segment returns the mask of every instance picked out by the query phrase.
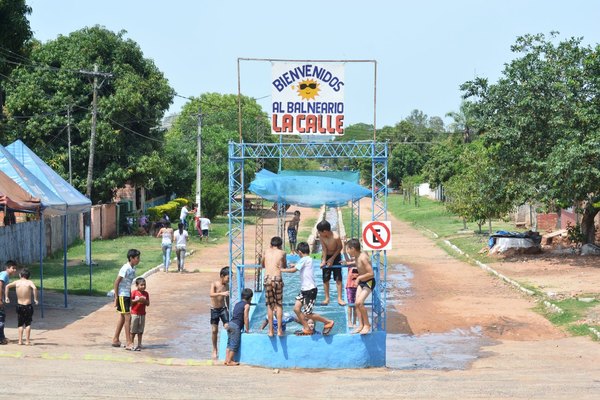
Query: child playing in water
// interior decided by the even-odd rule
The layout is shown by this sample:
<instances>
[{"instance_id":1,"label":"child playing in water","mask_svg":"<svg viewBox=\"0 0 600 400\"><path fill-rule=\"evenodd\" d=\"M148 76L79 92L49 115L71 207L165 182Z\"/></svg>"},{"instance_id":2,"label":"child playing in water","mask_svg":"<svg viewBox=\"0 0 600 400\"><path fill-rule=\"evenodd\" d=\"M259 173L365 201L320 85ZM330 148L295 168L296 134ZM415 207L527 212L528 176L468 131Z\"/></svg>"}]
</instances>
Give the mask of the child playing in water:
<instances>
[{"instance_id":1,"label":"child playing in water","mask_svg":"<svg viewBox=\"0 0 600 400\"><path fill-rule=\"evenodd\" d=\"M283 333L284 331L285 333L287 324L291 322L295 322L299 323L298 319L292 316L289 313L285 312L283 314L282 327ZM273 326L276 331L278 328L278 322L275 316L273 318ZM260 328L262 331L268 324L268 320L266 317Z\"/></svg>"},{"instance_id":2,"label":"child playing in water","mask_svg":"<svg viewBox=\"0 0 600 400\"><path fill-rule=\"evenodd\" d=\"M348 318L348 327L353 329L356 325L357 319L356 309L354 304L356 300L356 295L358 283L357 282L358 272L355 261L345 250L344 253L344 261L341 263L347 265L348 269L346 287L346 292L348 304L347 308Z\"/></svg>"},{"instance_id":3,"label":"child playing in water","mask_svg":"<svg viewBox=\"0 0 600 400\"><path fill-rule=\"evenodd\" d=\"M9 298L8 294L10 288L15 287L16 289L18 303L16 308L18 320L18 344L23 345L23 332L25 332L25 345L30 345L30 335L32 318L34 311L32 303L32 296L35 304L38 305L37 294L37 289L34 283L30 279L30 273L28 269L23 269L20 273L20 279L7 285L5 292L5 303L9 303Z\"/></svg>"},{"instance_id":4,"label":"child playing in water","mask_svg":"<svg viewBox=\"0 0 600 400\"><path fill-rule=\"evenodd\" d=\"M267 315L269 322L268 337L274 336L273 317L274 310L278 320L282 320L283 306L283 290L284 284L280 273L287 268L286 253L282 249L283 242L281 237L276 236L271 239L270 246L264 253L262 260L262 267L265 268L264 288L267 310ZM280 325L277 330L277 336L283 336L283 332Z\"/></svg>"},{"instance_id":5,"label":"child playing in water","mask_svg":"<svg viewBox=\"0 0 600 400\"><path fill-rule=\"evenodd\" d=\"M301 291L297 296L294 311L296 313L298 320L303 326L303 330L297 331L296 334L301 335L312 335L315 329L308 326L308 319L324 323L323 335L329 334L334 325L334 321L325 318L313 312L314 305L317 295L317 289L314 278L313 267L313 260L310 256L310 249L308 243L304 242L300 242L297 246L297 252L301 258L295 266L281 271L292 273L300 270Z\"/></svg>"},{"instance_id":6,"label":"child playing in water","mask_svg":"<svg viewBox=\"0 0 600 400\"><path fill-rule=\"evenodd\" d=\"M239 349L241 342L241 333L243 328L247 334L249 331L249 315L250 305L253 295L253 291L248 288L244 288L241 294L241 301L236 304L233 310L232 316L227 329L228 335L228 339L226 353L226 358L224 364L230 366L234 366L239 365L239 362L234 361L235 356Z\"/></svg>"},{"instance_id":7,"label":"child playing in water","mask_svg":"<svg viewBox=\"0 0 600 400\"><path fill-rule=\"evenodd\" d=\"M368 334L371 329L366 308L364 304L367 297L371 294L375 287L376 283L371 263L368 254L365 252L361 252L361 246L358 239L350 239L346 244L347 253L356 260L356 265L358 272L357 280L358 282L355 305L358 313L359 324L358 328L352 333Z\"/></svg>"}]
</instances>

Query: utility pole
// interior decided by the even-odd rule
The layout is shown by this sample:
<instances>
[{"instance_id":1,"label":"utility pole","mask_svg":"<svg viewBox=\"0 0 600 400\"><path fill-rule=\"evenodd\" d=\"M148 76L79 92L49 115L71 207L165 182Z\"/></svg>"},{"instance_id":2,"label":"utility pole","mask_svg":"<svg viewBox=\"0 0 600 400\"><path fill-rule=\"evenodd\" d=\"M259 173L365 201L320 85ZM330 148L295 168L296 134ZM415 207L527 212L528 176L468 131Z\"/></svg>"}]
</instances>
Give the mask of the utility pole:
<instances>
[{"instance_id":1,"label":"utility pole","mask_svg":"<svg viewBox=\"0 0 600 400\"><path fill-rule=\"evenodd\" d=\"M93 167L95 147L97 116L97 92L102 83L98 84L98 77L109 78L113 76L112 74L108 73L98 72L98 65L94 64L94 71L90 71L80 70L79 73L93 76L93 90L92 113L92 121L90 141L90 151L88 164L88 168L86 192L86 197L91 198L92 187L93 171Z\"/></svg>"},{"instance_id":2,"label":"utility pole","mask_svg":"<svg viewBox=\"0 0 600 400\"><path fill-rule=\"evenodd\" d=\"M202 116L201 105L199 105L198 119L197 142L197 165L196 188L196 202L197 204L196 217L200 218L201 214L201 159L202 149L201 136L202 120Z\"/></svg>"},{"instance_id":3,"label":"utility pole","mask_svg":"<svg viewBox=\"0 0 600 400\"><path fill-rule=\"evenodd\" d=\"M89 75L93 77L93 91L92 114L92 123L90 141L90 152L88 164L88 170L86 192L86 197L91 200L93 169L97 114L97 91L104 81L98 85L98 77L111 78L113 75L109 73L98 72L98 65L94 63L94 71L79 70L78 72L85 75ZM86 264L88 264L90 268L90 294L92 291L92 284L91 280L92 272L91 236L91 211L84 213L84 234L86 246Z\"/></svg>"},{"instance_id":4,"label":"utility pole","mask_svg":"<svg viewBox=\"0 0 600 400\"><path fill-rule=\"evenodd\" d=\"M67 115L68 121L67 121L68 143L68 152L69 172L69 182L71 186L72 184L72 173L71 142L71 105L70 103L67 109Z\"/></svg>"}]
</instances>

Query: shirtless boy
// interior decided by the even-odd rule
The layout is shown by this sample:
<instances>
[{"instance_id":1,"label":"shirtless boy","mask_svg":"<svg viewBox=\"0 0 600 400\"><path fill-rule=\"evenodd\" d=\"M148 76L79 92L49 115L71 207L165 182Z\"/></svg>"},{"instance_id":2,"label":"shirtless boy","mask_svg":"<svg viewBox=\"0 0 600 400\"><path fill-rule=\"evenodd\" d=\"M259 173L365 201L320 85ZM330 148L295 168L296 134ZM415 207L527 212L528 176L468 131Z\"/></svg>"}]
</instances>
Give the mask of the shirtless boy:
<instances>
[{"instance_id":1,"label":"shirtless boy","mask_svg":"<svg viewBox=\"0 0 600 400\"><path fill-rule=\"evenodd\" d=\"M366 252L362 252L360 242L358 239L350 239L346 244L346 249L350 257L353 257L356 261L356 267L358 271L358 277L356 278L358 282L355 304L358 316L359 327L352 333L369 334L371 329L366 308L364 303L369 295L374 290L376 283L371 263L368 255Z\"/></svg>"},{"instance_id":2,"label":"shirtless boy","mask_svg":"<svg viewBox=\"0 0 600 400\"><path fill-rule=\"evenodd\" d=\"M291 254L296 254L296 250L297 234L299 226L300 218L300 211L296 210L294 213L294 217L290 220L286 221L285 224L287 224L287 230L290 247Z\"/></svg>"},{"instance_id":3,"label":"shirtless boy","mask_svg":"<svg viewBox=\"0 0 600 400\"><path fill-rule=\"evenodd\" d=\"M222 321L224 329L228 329L229 315L228 309L229 303L229 283L230 279L229 274L229 267L223 267L220 271L220 279L211 283L210 295L211 307L211 318L210 320L212 332L212 339L213 349L212 356L213 360L216 360L218 351L217 347L218 329L219 321Z\"/></svg>"},{"instance_id":4,"label":"shirtless boy","mask_svg":"<svg viewBox=\"0 0 600 400\"><path fill-rule=\"evenodd\" d=\"M342 300L342 274L340 266L341 264L341 253L343 249L343 245L341 240L337 233L332 232L329 221L323 220L317 224L317 229L320 238L322 250L322 260L321 264L324 287L325 298L322 305L329 305L330 297L330 292L329 283L332 273L336 284L337 290L338 304L343 305L347 304ZM339 267L336 268L330 268L335 265Z\"/></svg>"},{"instance_id":5,"label":"shirtless boy","mask_svg":"<svg viewBox=\"0 0 600 400\"><path fill-rule=\"evenodd\" d=\"M24 330L26 339L25 344L30 346L30 335L32 318L34 311L32 303L32 297L35 304L38 305L37 294L37 289L34 283L30 279L30 273L28 269L23 269L20 274L20 279L7 285L5 292L5 303L9 303L9 298L8 294L10 288L15 287L17 295L17 301L18 333L19 336L18 341L19 346L23 344L23 332Z\"/></svg>"},{"instance_id":6,"label":"shirtless boy","mask_svg":"<svg viewBox=\"0 0 600 400\"><path fill-rule=\"evenodd\" d=\"M283 296L283 281L281 275L281 270L287 268L286 253L282 249L282 239L276 235L271 240L269 249L266 250L262 258L262 267L265 268L264 289L267 309L268 327L268 334L271 338L274 334L273 321L273 310L277 311L276 312L277 321L282 321L283 308L282 304ZM283 336L282 324L278 324L277 331L278 336Z\"/></svg>"}]
</instances>

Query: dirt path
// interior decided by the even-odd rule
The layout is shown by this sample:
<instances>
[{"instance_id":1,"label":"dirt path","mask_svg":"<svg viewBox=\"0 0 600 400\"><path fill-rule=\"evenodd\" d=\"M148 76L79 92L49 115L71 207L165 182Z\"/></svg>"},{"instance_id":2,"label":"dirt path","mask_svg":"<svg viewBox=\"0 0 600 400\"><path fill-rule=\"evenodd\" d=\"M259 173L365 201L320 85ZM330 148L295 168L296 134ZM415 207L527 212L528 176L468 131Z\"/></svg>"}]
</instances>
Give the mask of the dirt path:
<instances>
[{"instance_id":1,"label":"dirt path","mask_svg":"<svg viewBox=\"0 0 600 400\"><path fill-rule=\"evenodd\" d=\"M393 223L394 250L389 252L389 264L405 264L412 273L410 290L390 289L390 294L401 299L388 314L389 333L411 333L415 338L462 329L481 328L483 335L491 341L465 369L445 370L416 369L400 370L382 368L357 371L338 371L274 370L245 366L233 368L209 365L210 344L208 320L197 320L208 315L208 288L220 268L227 263L227 242L216 245L192 245L198 250L187 262L187 268L198 272L182 274L157 273L148 278L148 289L152 297L145 337L148 350L135 354L109 346L116 319L115 314L107 299L70 297L71 309L49 308L43 323L36 316L33 335L36 346L28 347L11 344L0 349L0 361L3 365L4 384L0 397L51 398L154 398L177 399L215 398L349 398L365 391L377 398L524 398L596 398L600 387L600 345L586 338L570 338L532 311L532 300L476 267L457 261L440 249L428 238L411 227L390 217ZM8 321L7 336L14 338L16 334L13 321ZM246 228L247 243L253 243L253 230ZM432 358L445 356L433 349L427 353ZM246 246L247 257L254 258L253 246ZM303 218L310 218L312 210L303 210ZM400 272L390 269L391 279Z\"/></svg>"}]
</instances>

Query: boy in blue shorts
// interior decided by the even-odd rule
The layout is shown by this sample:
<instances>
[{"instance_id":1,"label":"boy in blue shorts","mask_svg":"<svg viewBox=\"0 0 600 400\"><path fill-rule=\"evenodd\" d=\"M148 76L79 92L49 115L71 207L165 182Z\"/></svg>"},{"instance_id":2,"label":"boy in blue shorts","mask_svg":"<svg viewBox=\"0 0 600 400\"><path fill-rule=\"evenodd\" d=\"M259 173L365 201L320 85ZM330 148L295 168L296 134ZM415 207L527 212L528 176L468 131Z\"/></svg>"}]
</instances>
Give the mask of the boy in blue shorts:
<instances>
[{"instance_id":1,"label":"boy in blue shorts","mask_svg":"<svg viewBox=\"0 0 600 400\"><path fill-rule=\"evenodd\" d=\"M243 328L247 334L249 331L249 315L250 305L253 295L253 291L248 288L244 288L241 294L241 301L236 304L233 310L232 317L227 328L228 336L228 340L226 352L226 358L224 364L230 366L234 366L239 365L239 362L234 361L235 356L239 349L241 342L241 333Z\"/></svg>"}]
</instances>

